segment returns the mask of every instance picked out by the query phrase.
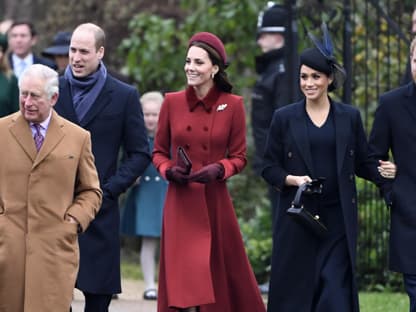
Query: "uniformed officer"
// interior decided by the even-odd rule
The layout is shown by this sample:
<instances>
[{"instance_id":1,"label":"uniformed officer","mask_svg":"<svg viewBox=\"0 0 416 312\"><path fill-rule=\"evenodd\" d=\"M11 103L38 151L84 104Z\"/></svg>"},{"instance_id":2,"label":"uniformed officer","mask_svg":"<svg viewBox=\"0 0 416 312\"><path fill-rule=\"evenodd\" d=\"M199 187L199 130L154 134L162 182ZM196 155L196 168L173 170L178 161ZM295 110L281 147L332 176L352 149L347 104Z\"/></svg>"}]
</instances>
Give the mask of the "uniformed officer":
<instances>
[{"instance_id":1,"label":"uniformed officer","mask_svg":"<svg viewBox=\"0 0 416 312\"><path fill-rule=\"evenodd\" d=\"M256 70L258 76L252 92L252 99L251 118L252 130L255 147L253 162L253 168L256 174L260 175L262 169L263 157L263 153L266 142L266 138L273 114L274 110L289 103L289 88L287 87L288 79L286 73L285 40L285 35L287 31L288 15L287 10L282 6L271 2L265 10L259 13L258 19L256 41L262 52L262 53L255 58ZM269 187L269 196L272 213L275 211L278 199L278 193L271 187ZM268 283L259 286L262 293L267 293L268 289Z\"/></svg>"},{"instance_id":2,"label":"uniformed officer","mask_svg":"<svg viewBox=\"0 0 416 312\"><path fill-rule=\"evenodd\" d=\"M285 59L285 34L287 27L288 15L286 9L282 6L277 4L274 4L259 14L256 40L263 54L257 56L255 61L258 77L252 92L252 101L251 118L255 147L255 155L253 163L253 167L256 173L260 175L262 165L263 153L267 134L274 110L289 103L289 94L288 94Z\"/></svg>"}]
</instances>

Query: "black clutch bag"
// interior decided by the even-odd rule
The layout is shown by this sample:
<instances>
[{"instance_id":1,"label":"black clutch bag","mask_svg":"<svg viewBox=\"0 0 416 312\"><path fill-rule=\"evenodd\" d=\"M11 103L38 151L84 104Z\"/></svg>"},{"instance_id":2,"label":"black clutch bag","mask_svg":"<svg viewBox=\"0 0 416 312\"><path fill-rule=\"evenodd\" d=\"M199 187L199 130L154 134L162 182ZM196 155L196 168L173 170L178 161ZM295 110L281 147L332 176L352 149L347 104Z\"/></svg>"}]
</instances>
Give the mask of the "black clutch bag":
<instances>
[{"instance_id":1,"label":"black clutch bag","mask_svg":"<svg viewBox=\"0 0 416 312\"><path fill-rule=\"evenodd\" d=\"M327 234L328 230L326 226L321 222L318 215L314 215L307 210L303 205L302 200L302 195L321 194L323 186L322 185L323 179L316 179L309 183L305 183L299 186L294 199L291 206L287 211L288 214L298 222L304 226L309 230L315 235L320 238L324 238Z\"/></svg>"},{"instance_id":2,"label":"black clutch bag","mask_svg":"<svg viewBox=\"0 0 416 312\"><path fill-rule=\"evenodd\" d=\"M192 166L192 163L190 159L185 151L183 147L179 146L177 149L177 165L182 168L185 169L187 175L188 174L189 174L191 170Z\"/></svg>"}]
</instances>

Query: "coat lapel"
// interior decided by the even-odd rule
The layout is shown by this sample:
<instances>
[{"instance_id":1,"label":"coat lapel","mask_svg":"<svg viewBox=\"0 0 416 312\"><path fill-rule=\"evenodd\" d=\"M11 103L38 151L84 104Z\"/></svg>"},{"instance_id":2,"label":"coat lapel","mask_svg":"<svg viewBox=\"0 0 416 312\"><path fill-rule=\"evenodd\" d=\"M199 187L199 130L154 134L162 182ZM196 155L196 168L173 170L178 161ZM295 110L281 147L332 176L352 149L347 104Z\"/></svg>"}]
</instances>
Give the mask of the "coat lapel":
<instances>
[{"instance_id":1,"label":"coat lapel","mask_svg":"<svg viewBox=\"0 0 416 312\"><path fill-rule=\"evenodd\" d=\"M60 119L57 113L53 110L52 115L46 134L44 142L37 156L33 165L33 168L37 166L40 162L44 160L47 155L51 152L62 139L65 135L64 131L62 130L63 124Z\"/></svg>"},{"instance_id":2,"label":"coat lapel","mask_svg":"<svg viewBox=\"0 0 416 312\"><path fill-rule=\"evenodd\" d=\"M22 148L32 161L34 161L37 155L36 147L32 135L29 124L23 117L20 113L17 113L15 119L13 119L13 124L9 127L10 131L16 140Z\"/></svg>"},{"instance_id":3,"label":"coat lapel","mask_svg":"<svg viewBox=\"0 0 416 312\"><path fill-rule=\"evenodd\" d=\"M108 77L103 88L95 101L83 119L79 124L83 127L87 127L86 126L96 115L102 111L103 111L104 107L111 103L112 98L111 97L112 88L110 82Z\"/></svg>"},{"instance_id":4,"label":"coat lapel","mask_svg":"<svg viewBox=\"0 0 416 312\"><path fill-rule=\"evenodd\" d=\"M72 100L72 96L69 82L65 79L61 78L59 84L60 82L60 92L58 100L60 104L61 112L64 117L65 115L67 119L75 123L79 124L79 121L74 108Z\"/></svg>"},{"instance_id":5,"label":"coat lapel","mask_svg":"<svg viewBox=\"0 0 416 312\"><path fill-rule=\"evenodd\" d=\"M416 119L416 104L414 100L414 95L416 91L416 86L414 82L412 82L408 84L407 89L405 94L406 100L405 102L404 100L404 105L409 112L411 116L415 119Z\"/></svg>"},{"instance_id":6,"label":"coat lapel","mask_svg":"<svg viewBox=\"0 0 416 312\"><path fill-rule=\"evenodd\" d=\"M337 166L337 170L338 176L342 168L346 150L348 143L348 139L352 132L350 119L348 114L341 110L337 103L331 101L332 108L334 113L335 132L336 140L336 150Z\"/></svg>"},{"instance_id":7,"label":"coat lapel","mask_svg":"<svg viewBox=\"0 0 416 312\"><path fill-rule=\"evenodd\" d=\"M305 101L301 101L303 102L298 102L296 114L295 118L291 120L290 125L290 130L292 133L295 142L302 157L311 176L314 176L314 171L311 152L307 131L306 116L304 109L305 105Z\"/></svg>"}]
</instances>

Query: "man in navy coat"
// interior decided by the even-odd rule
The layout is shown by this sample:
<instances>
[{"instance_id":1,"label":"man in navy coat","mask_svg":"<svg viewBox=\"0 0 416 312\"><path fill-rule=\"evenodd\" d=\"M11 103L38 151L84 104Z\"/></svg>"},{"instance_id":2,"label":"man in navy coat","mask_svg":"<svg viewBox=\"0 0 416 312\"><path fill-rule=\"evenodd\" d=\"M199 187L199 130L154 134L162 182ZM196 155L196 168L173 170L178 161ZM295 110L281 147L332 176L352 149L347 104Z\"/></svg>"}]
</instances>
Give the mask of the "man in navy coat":
<instances>
[{"instance_id":1,"label":"man in navy coat","mask_svg":"<svg viewBox=\"0 0 416 312\"><path fill-rule=\"evenodd\" d=\"M54 109L61 115L91 132L92 148L103 194L103 202L100 210L95 219L86 232L79 237L80 249L80 266L76 285L85 295L85 311L101 312L107 311L113 294L121 293L120 268L119 220L118 198L143 172L150 162L149 147L137 90L132 87L116 79L109 75L103 62L105 35L103 30L96 25L89 23L79 25L74 31L71 38L69 54L69 65L60 79L60 96ZM123 150L122 160L118 163L121 146Z\"/></svg>"},{"instance_id":2,"label":"man in navy coat","mask_svg":"<svg viewBox=\"0 0 416 312\"><path fill-rule=\"evenodd\" d=\"M390 261L389 266L391 270L403 273L405 287L410 299L410 311L416 312L416 250L414 246L416 241L416 168L415 164L416 154L416 87L415 83L416 77L416 38L411 42L410 57L411 69L413 80L407 84L384 94L380 98L378 107L376 111L372 130L370 136L370 145L372 156L381 160L388 160L390 151L397 166L397 174L392 183L391 201L390 248Z\"/></svg>"}]
</instances>

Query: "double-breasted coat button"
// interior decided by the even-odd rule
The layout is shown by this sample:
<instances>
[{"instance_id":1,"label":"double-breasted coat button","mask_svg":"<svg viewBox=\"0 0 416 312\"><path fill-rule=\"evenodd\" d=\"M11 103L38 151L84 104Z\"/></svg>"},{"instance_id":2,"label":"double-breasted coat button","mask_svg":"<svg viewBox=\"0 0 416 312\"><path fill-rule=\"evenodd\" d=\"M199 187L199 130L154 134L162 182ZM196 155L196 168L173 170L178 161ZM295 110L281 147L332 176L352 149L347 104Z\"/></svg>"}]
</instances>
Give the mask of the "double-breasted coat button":
<instances>
[{"instance_id":1,"label":"double-breasted coat button","mask_svg":"<svg viewBox=\"0 0 416 312\"><path fill-rule=\"evenodd\" d=\"M204 131L208 131L208 127L206 126L204 126L203 129Z\"/></svg>"},{"instance_id":2,"label":"double-breasted coat button","mask_svg":"<svg viewBox=\"0 0 416 312\"><path fill-rule=\"evenodd\" d=\"M190 145L189 144L185 144L185 149L189 150L190 149Z\"/></svg>"},{"instance_id":3,"label":"double-breasted coat button","mask_svg":"<svg viewBox=\"0 0 416 312\"><path fill-rule=\"evenodd\" d=\"M186 129L187 131L191 131L192 129L192 128L189 124Z\"/></svg>"},{"instance_id":4,"label":"double-breasted coat button","mask_svg":"<svg viewBox=\"0 0 416 312\"><path fill-rule=\"evenodd\" d=\"M207 147L204 143L202 146L203 150L207 150Z\"/></svg>"},{"instance_id":5,"label":"double-breasted coat button","mask_svg":"<svg viewBox=\"0 0 416 312\"><path fill-rule=\"evenodd\" d=\"M352 174L351 175L350 173L349 178L352 182L354 179L354 175Z\"/></svg>"},{"instance_id":6,"label":"double-breasted coat button","mask_svg":"<svg viewBox=\"0 0 416 312\"><path fill-rule=\"evenodd\" d=\"M354 151L352 148L349 153L350 153L350 156L354 156Z\"/></svg>"},{"instance_id":7,"label":"double-breasted coat button","mask_svg":"<svg viewBox=\"0 0 416 312\"><path fill-rule=\"evenodd\" d=\"M289 157L287 158L292 158L293 154L292 156L292 152L288 152L287 156Z\"/></svg>"},{"instance_id":8,"label":"double-breasted coat button","mask_svg":"<svg viewBox=\"0 0 416 312\"><path fill-rule=\"evenodd\" d=\"M152 179L148 176L145 176L144 180L146 181L150 181Z\"/></svg>"},{"instance_id":9,"label":"double-breasted coat button","mask_svg":"<svg viewBox=\"0 0 416 312\"><path fill-rule=\"evenodd\" d=\"M160 181L160 177L158 176L156 176L155 179L156 182L159 182Z\"/></svg>"},{"instance_id":10,"label":"double-breasted coat button","mask_svg":"<svg viewBox=\"0 0 416 312\"><path fill-rule=\"evenodd\" d=\"M352 204L355 204L356 200L353 196L351 203L352 201Z\"/></svg>"}]
</instances>

